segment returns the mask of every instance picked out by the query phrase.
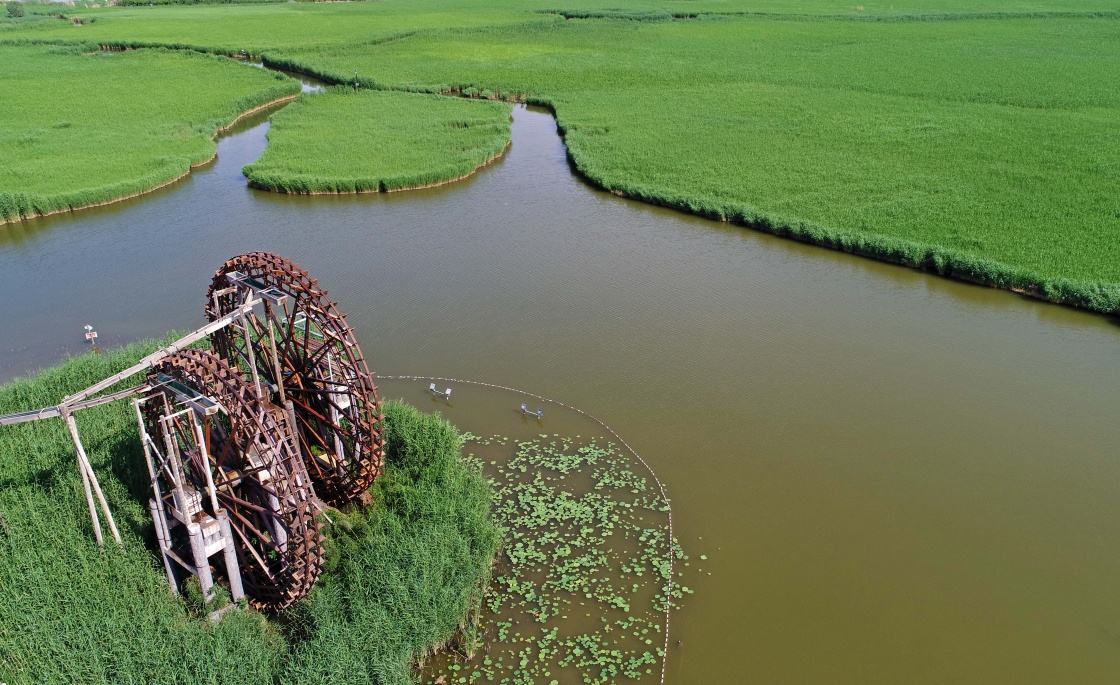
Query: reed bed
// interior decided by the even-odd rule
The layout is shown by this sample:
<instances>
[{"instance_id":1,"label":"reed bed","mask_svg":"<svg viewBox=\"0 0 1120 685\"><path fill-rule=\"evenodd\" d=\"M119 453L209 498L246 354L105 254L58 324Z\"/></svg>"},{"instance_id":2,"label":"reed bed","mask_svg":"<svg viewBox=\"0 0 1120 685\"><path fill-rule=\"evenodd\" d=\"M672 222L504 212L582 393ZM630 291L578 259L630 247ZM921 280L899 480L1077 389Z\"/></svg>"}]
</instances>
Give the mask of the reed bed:
<instances>
[{"instance_id":1,"label":"reed bed","mask_svg":"<svg viewBox=\"0 0 1120 685\"><path fill-rule=\"evenodd\" d=\"M89 206L149 191L187 173L192 168L212 158L215 152L214 134L243 112L299 92L298 82L281 75L246 67L231 60L208 55L156 50L86 54L90 48L79 46L0 47L0 93L0 222Z\"/></svg>"},{"instance_id":2,"label":"reed bed","mask_svg":"<svg viewBox=\"0 0 1120 685\"><path fill-rule=\"evenodd\" d=\"M243 170L251 186L286 193L347 193L389 191L440 184L464 177L504 152L510 137L510 107L506 104L392 92L335 88L324 94L305 96L273 117L266 154Z\"/></svg>"},{"instance_id":3,"label":"reed bed","mask_svg":"<svg viewBox=\"0 0 1120 685\"><path fill-rule=\"evenodd\" d=\"M465 28L511 24L563 22L562 17L540 14L520 0L438 0L430 3L384 2L305 2L165 4L104 8L66 8L67 21L24 23L0 20L0 41L62 41L144 46L167 46L231 54L313 46L363 45L421 31L456 27Z\"/></svg>"},{"instance_id":4,"label":"reed bed","mask_svg":"<svg viewBox=\"0 0 1120 685\"><path fill-rule=\"evenodd\" d=\"M403 684L414 682L413 662L452 638L478 608L499 539L489 515L491 492L478 470L459 457L461 438L451 425L406 406L390 403L386 409L388 467L373 489L373 508L329 515L329 569L310 597L288 613L268 618L251 611L233 611L215 626L191 611L189 604L171 595L154 553L145 474L130 406L119 403L81 413L79 423L91 458L125 539L123 552L110 543L102 551L94 542L70 443L59 421L32 423L0 430L0 597L0 682L15 683L356 683ZM0 413L53 404L64 395L125 367L154 347L150 341L100 355L87 354L27 379L0 386Z\"/></svg>"},{"instance_id":5,"label":"reed bed","mask_svg":"<svg viewBox=\"0 0 1120 685\"><path fill-rule=\"evenodd\" d=\"M336 518L330 530L332 547L327 573L308 601L292 612L290 631L310 634L297 642L280 680L294 685L306 683L405 685L414 682L413 664L472 626L500 539L490 513L491 490L476 466L468 466L459 453L463 440L451 424L405 405L390 402L386 408L388 471L376 482L372 508Z\"/></svg>"}]
</instances>

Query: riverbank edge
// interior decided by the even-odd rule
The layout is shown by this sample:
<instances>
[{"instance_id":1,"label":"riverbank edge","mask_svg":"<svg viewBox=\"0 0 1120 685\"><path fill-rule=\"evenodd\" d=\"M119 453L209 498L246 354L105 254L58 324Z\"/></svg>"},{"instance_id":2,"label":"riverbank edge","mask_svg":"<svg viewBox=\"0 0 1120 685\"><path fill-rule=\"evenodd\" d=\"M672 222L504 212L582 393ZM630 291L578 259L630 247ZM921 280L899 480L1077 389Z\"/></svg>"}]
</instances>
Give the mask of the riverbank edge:
<instances>
[{"instance_id":1,"label":"riverbank edge","mask_svg":"<svg viewBox=\"0 0 1120 685\"><path fill-rule=\"evenodd\" d=\"M546 97L481 89L474 86L405 87L382 83L370 78L339 75L293 59L263 53L259 58L264 66L310 77L332 84L348 84L354 87L495 100L539 106L551 112L564 145L569 165L577 176L595 188L623 198L663 207L711 220L734 224L814 246L827 248L971 284L1005 290L1028 298L1108 315L1120 314L1120 283L1076 281L1071 279L1046 277L1023 268L945 247L872 233L859 233L762 211L749 205L678 196L669 191L629 186L625 180L615 181L596 174L569 142L569 128L564 125L554 102Z\"/></svg>"},{"instance_id":2,"label":"riverbank edge","mask_svg":"<svg viewBox=\"0 0 1120 685\"><path fill-rule=\"evenodd\" d=\"M113 195L111 188L136 183L137 179L120 181L111 186L104 199L78 204L69 204L63 199L65 195L52 196L46 195L37 195L27 205L41 204L46 205L59 204L58 208L42 212L18 213L12 216L0 216L0 227L10 224L72 212L115 204L140 197L157 191L172 185L186 178L196 169L209 165L218 157L216 148L209 156L203 159L189 162L186 169L170 177L158 180L155 185L143 187L139 190L132 190L120 195ZM263 95L269 99L240 112L227 122L215 128L210 137L211 142L216 143L219 138L245 119L261 112L287 104L300 96L298 83L293 80L289 87L296 91L275 98L277 88L269 88Z\"/></svg>"},{"instance_id":3,"label":"riverbank edge","mask_svg":"<svg viewBox=\"0 0 1120 685\"><path fill-rule=\"evenodd\" d=\"M507 139L499 151L491 155L465 174L430 183L389 188L385 186L384 181L379 181L375 184L369 182L369 186L378 185L367 189L348 191L317 190L301 191L261 181L248 170L252 165L248 165L243 172L246 177L249 186L257 189L280 194L302 196L346 196L404 192L446 186L468 179L505 156L512 144L512 139ZM358 182L362 182L366 179L352 179Z\"/></svg>"},{"instance_id":4,"label":"riverbank edge","mask_svg":"<svg viewBox=\"0 0 1120 685\"><path fill-rule=\"evenodd\" d=\"M422 643L411 644L407 654L381 651L390 672L397 666L414 668L432 655L471 641L501 550L501 537L492 517L493 492L487 481L462 453L462 434L447 420L402 401L385 402L386 469L371 489L374 500L371 506L328 511L328 571L312 595L288 611L288 620L306 618L321 621L335 608L332 598L353 580L368 588L368 580L355 576L355 565L364 558L346 554L371 547L366 538L388 536L405 528L399 524L378 527L380 519L395 518L414 522L416 504L397 510L410 487L428 488L417 495L446 501L461 494L460 516L432 516L416 524L448 525L455 531L456 550L466 544L474 553L469 562L451 575L460 591L454 602L442 585L436 598L443 602L440 620L429 622L431 611L415 620L428 631ZM138 516L150 526L147 509L132 501L126 506L117 499L132 498L128 487L118 480L123 472L104 460L117 458L101 449L105 445L121 445L124 432L135 432L135 419L126 401L91 411L82 426L94 466L99 472L111 505L121 522L129 555L109 555L94 545L87 517L70 518L74 512L84 512L77 475L70 454L73 448L61 425L11 428L0 434L0 448L29 441L36 446L13 451L34 462L59 449L64 455L35 464L53 474L51 481L66 497L50 496L65 508L66 538L77 544L58 560L81 569L111 567L110 579L117 572L141 572L146 578L121 583L122 587L149 592L141 600L175 607L174 624L180 629L212 630L204 618L190 619L180 597L171 596L150 547L134 533L146 529L130 518ZM161 340L145 339L104 350L76 355L0 384L0 414L56 402L59 397L123 369L178 336L171 334ZM328 653L308 634L282 627L283 621L269 621L262 638L299 638L283 654L292 670L275 674L274 683L301 682L299 667L315 666L296 647L319 657ZM263 615L251 609L237 612L234 622L264 623ZM18 672L6 671L20 660L0 665L0 681L23 682ZM13 491L26 486L39 487L34 468L26 484L10 481ZM23 639L36 639L35 630L20 632ZM26 593L16 593L13 604L27 599ZM402 544L405 560L415 550ZM50 542L55 539L46 534L33 539ZM332 633L322 638L330 643L339 636ZM112 625L141 629L123 621ZM466 561L459 553L444 558ZM72 584L71 590L82 593L81 584ZM57 625L44 626L52 635ZM82 672L86 678L97 669Z\"/></svg>"},{"instance_id":5,"label":"riverbank edge","mask_svg":"<svg viewBox=\"0 0 1120 685\"><path fill-rule=\"evenodd\" d=\"M512 144L510 124L513 112L509 112L505 120L506 126L504 139L497 149L487 154L463 174L451 169L446 176L433 168L420 171L412 176L424 175L425 171L438 180L427 182L410 182L405 180L403 185L391 184L394 179L371 177L306 178L301 175L274 171L261 172L260 167L266 155L242 168L242 172L251 188L280 194L300 196L339 196L402 192L446 186L469 178L501 158L508 152ZM343 181L355 189L336 190L334 180ZM262 58L262 67L282 73L286 73ZM330 81L331 85L351 90L348 86ZM398 90L376 89L383 93L403 92ZM295 110L288 110L284 116L295 116ZM306 77L316 78L302 72L290 72ZM436 94L418 93L417 96ZM269 131L270 144L273 131ZM283 126L274 130L279 132ZM375 89L364 89L368 92Z\"/></svg>"}]
</instances>

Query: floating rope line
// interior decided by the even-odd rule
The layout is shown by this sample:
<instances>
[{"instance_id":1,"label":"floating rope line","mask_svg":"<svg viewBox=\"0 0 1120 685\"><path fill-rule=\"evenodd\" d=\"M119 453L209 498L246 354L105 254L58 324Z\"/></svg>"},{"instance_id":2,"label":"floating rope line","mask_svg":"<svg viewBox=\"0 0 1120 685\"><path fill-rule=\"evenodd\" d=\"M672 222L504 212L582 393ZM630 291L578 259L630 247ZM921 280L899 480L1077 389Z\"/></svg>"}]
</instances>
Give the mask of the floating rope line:
<instances>
[{"instance_id":1,"label":"floating rope line","mask_svg":"<svg viewBox=\"0 0 1120 685\"><path fill-rule=\"evenodd\" d=\"M666 671L669 649L669 639L673 581L674 575L673 522L671 504L663 484L652 467L641 457L639 453L611 427L599 418L565 402L517 388L494 383L445 377L412 375L389 375L377 374L378 378L385 380L424 381L435 381L443 383L458 383L502 390L520 394L570 410L598 424L629 452L649 473L656 484L666 507L668 518L667 552L668 572L665 589L664 643L660 679L661 685L665 685Z\"/></svg>"}]
</instances>

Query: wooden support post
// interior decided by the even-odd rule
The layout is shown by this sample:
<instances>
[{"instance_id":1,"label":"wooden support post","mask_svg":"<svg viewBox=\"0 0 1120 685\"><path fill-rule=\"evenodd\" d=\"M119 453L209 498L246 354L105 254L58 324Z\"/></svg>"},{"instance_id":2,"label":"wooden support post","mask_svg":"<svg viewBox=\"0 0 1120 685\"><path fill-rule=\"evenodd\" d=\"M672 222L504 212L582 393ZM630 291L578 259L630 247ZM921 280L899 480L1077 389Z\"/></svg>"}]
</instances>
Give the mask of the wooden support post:
<instances>
[{"instance_id":1,"label":"wooden support post","mask_svg":"<svg viewBox=\"0 0 1120 685\"><path fill-rule=\"evenodd\" d=\"M177 496L175 500L177 508L180 501L185 501L185 494L180 476L183 472L182 464L179 458L178 446L176 441L172 438L171 432L168 428L167 423L168 418L173 412L166 395L161 393L160 398L164 406L164 415L159 421L164 441L166 458L170 466L169 472L172 478L174 491Z\"/></svg>"},{"instance_id":2,"label":"wooden support post","mask_svg":"<svg viewBox=\"0 0 1120 685\"><path fill-rule=\"evenodd\" d=\"M283 405L285 417L289 426L289 435L293 441L293 445L298 453L301 449L299 439L299 429L293 402L290 400L286 400Z\"/></svg>"},{"instance_id":3,"label":"wooden support post","mask_svg":"<svg viewBox=\"0 0 1120 685\"><path fill-rule=\"evenodd\" d=\"M274 537L277 547L282 550L286 550L288 538L287 532L281 520L275 516L270 517L272 524L269 526ZM270 510L276 512L281 511L281 503L279 497L271 493L267 493L267 499Z\"/></svg>"},{"instance_id":4,"label":"wooden support post","mask_svg":"<svg viewBox=\"0 0 1120 685\"><path fill-rule=\"evenodd\" d=\"M282 372L275 342L275 336L272 323L271 308L269 302L265 301L264 304L268 328L270 349L280 404L282 405L287 402L286 393L284 387ZM294 309L291 316L295 316Z\"/></svg>"},{"instance_id":5,"label":"wooden support post","mask_svg":"<svg viewBox=\"0 0 1120 685\"><path fill-rule=\"evenodd\" d=\"M63 415L78 454L79 467L88 479L88 486L91 486L104 514L111 532L118 545L123 546L120 535L102 490L96 478L81 441L73 415L66 411ZM95 531L99 531L99 525L95 524Z\"/></svg>"},{"instance_id":6,"label":"wooden support post","mask_svg":"<svg viewBox=\"0 0 1120 685\"><path fill-rule=\"evenodd\" d=\"M239 321L244 337L248 359L254 385L258 399L265 399L261 386L255 358L255 353L248 323L243 315ZM250 294L247 290L245 297L245 302L249 302ZM217 298L215 295L215 304L217 304Z\"/></svg>"},{"instance_id":7,"label":"wooden support post","mask_svg":"<svg viewBox=\"0 0 1120 685\"><path fill-rule=\"evenodd\" d=\"M232 533L229 521L228 512L224 509L218 514L218 519L222 536L226 543L224 550L224 560L230 588L232 602L239 602L244 596L243 586Z\"/></svg>"},{"instance_id":8,"label":"wooden support post","mask_svg":"<svg viewBox=\"0 0 1120 685\"><path fill-rule=\"evenodd\" d=\"M171 547L170 533L166 526L161 504L154 499L150 499L149 504L152 515L155 531L165 572L168 579L170 591L173 596L178 596L178 590L174 573L168 553Z\"/></svg>"},{"instance_id":9,"label":"wooden support post","mask_svg":"<svg viewBox=\"0 0 1120 685\"><path fill-rule=\"evenodd\" d=\"M209 564L209 560L205 552L205 542L201 527L198 523L192 522L186 525L191 548L193 564L195 568L195 573L198 577L204 601L208 603L214 599L213 588L213 579Z\"/></svg>"},{"instance_id":10,"label":"wooden support post","mask_svg":"<svg viewBox=\"0 0 1120 685\"><path fill-rule=\"evenodd\" d=\"M210 456L207 450L205 438L199 421L196 415L192 413L190 416L192 423L198 447L200 451L202 462L205 464L207 489L211 503L212 509L216 515L220 509L216 494L216 488L213 480L210 460Z\"/></svg>"},{"instance_id":11,"label":"wooden support post","mask_svg":"<svg viewBox=\"0 0 1120 685\"><path fill-rule=\"evenodd\" d=\"M83 467L79 458L77 461L78 469L80 473L88 509L91 517L91 523L98 546L104 546L103 535L99 519L97 514L90 483L87 473Z\"/></svg>"},{"instance_id":12,"label":"wooden support post","mask_svg":"<svg viewBox=\"0 0 1120 685\"><path fill-rule=\"evenodd\" d=\"M158 479L158 468L152 456L153 444L144 424L143 418L140 406L142 400L136 398L133 403L136 418L138 422L138 429L147 468L154 497L149 501L155 532L160 548L161 557L168 580L172 595L178 595L178 589L168 553L171 548L171 539L163 505L163 498Z\"/></svg>"}]
</instances>

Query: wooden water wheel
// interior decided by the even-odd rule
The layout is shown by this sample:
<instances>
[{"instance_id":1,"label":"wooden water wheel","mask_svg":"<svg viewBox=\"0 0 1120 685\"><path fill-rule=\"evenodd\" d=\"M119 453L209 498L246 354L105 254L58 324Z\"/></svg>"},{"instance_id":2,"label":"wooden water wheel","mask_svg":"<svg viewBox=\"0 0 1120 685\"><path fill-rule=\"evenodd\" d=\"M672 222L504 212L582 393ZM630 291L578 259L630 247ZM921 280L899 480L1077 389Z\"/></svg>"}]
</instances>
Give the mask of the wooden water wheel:
<instances>
[{"instance_id":1,"label":"wooden water wheel","mask_svg":"<svg viewBox=\"0 0 1120 685\"><path fill-rule=\"evenodd\" d=\"M243 326L228 326L210 337L215 351L244 375L259 380L275 402L292 404L300 450L319 497L335 506L363 498L381 468L383 451L382 416L378 391L361 350L344 314L314 278L293 262L270 253L254 252L229 259L217 270L210 288L206 313L211 322L240 306L249 292L264 293L263 304L245 317Z\"/></svg>"}]
</instances>

